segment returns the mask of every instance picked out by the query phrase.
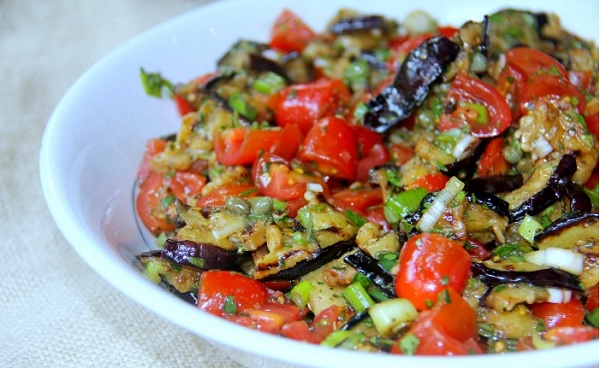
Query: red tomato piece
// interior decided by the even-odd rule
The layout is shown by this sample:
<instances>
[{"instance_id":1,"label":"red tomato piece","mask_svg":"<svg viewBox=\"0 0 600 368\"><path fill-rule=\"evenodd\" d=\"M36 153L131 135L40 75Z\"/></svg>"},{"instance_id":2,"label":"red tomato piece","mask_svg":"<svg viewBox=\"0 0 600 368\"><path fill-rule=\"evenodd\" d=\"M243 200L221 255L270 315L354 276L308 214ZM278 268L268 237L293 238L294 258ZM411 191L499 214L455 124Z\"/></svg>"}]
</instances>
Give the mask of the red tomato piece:
<instances>
[{"instance_id":1,"label":"red tomato piece","mask_svg":"<svg viewBox=\"0 0 600 368\"><path fill-rule=\"evenodd\" d=\"M273 108L276 123L280 126L285 126L289 124L294 124L298 126L303 134L307 133L317 120L325 116L333 114L340 106L344 106L350 101L350 92L342 80L322 78L314 82L303 84L297 84L288 87L280 91L274 95L270 103L272 110Z\"/></svg>"},{"instance_id":2,"label":"red tomato piece","mask_svg":"<svg viewBox=\"0 0 600 368\"><path fill-rule=\"evenodd\" d=\"M198 293L198 307L203 310L216 315L226 315L225 307L227 302L234 303L236 307L236 311L244 311L251 308L258 308L266 302L269 296L269 292L261 282L236 272L215 270L210 270L202 273Z\"/></svg>"},{"instance_id":3,"label":"red tomato piece","mask_svg":"<svg viewBox=\"0 0 600 368\"><path fill-rule=\"evenodd\" d=\"M507 64L500 75L496 84L496 87L502 96L504 96L511 109L513 121L516 121L520 113L520 107L519 102L525 86L527 78L526 73L513 64Z\"/></svg>"},{"instance_id":4,"label":"red tomato piece","mask_svg":"<svg viewBox=\"0 0 600 368\"><path fill-rule=\"evenodd\" d=\"M332 194L331 199L335 207L341 211L350 210L362 216L366 216L368 208L382 204L383 198L380 188L363 187L356 189L343 189Z\"/></svg>"},{"instance_id":5,"label":"red tomato piece","mask_svg":"<svg viewBox=\"0 0 600 368\"><path fill-rule=\"evenodd\" d=\"M301 198L307 190L307 183L313 183L320 184L326 192L327 187L324 181L317 176L312 176L302 171L297 171L291 168L290 162L274 154L269 153L265 153L253 164L252 173L255 182L261 194L267 196L278 199L287 201Z\"/></svg>"},{"instance_id":6,"label":"red tomato piece","mask_svg":"<svg viewBox=\"0 0 600 368\"><path fill-rule=\"evenodd\" d=\"M177 199L186 204L187 200L201 194L201 192L207 180L204 176L191 172L176 172L169 182L169 188L175 197Z\"/></svg>"},{"instance_id":7,"label":"red tomato piece","mask_svg":"<svg viewBox=\"0 0 600 368\"><path fill-rule=\"evenodd\" d=\"M390 41L389 46L392 52L392 55L387 64L390 71L394 72L398 69L402 62L411 51L415 49L427 40L436 36L432 33L421 33L423 34L416 35L409 38L401 37L394 39Z\"/></svg>"},{"instance_id":8,"label":"red tomato piece","mask_svg":"<svg viewBox=\"0 0 600 368\"><path fill-rule=\"evenodd\" d=\"M394 164L399 166L405 163L413 157L415 153L413 149L409 147L399 144L392 144L389 148L391 159Z\"/></svg>"},{"instance_id":9,"label":"red tomato piece","mask_svg":"<svg viewBox=\"0 0 600 368\"><path fill-rule=\"evenodd\" d=\"M476 240L471 238L467 238L466 242L465 247L471 258L477 260L482 261L487 259L491 257L491 252L480 242Z\"/></svg>"},{"instance_id":10,"label":"red tomato piece","mask_svg":"<svg viewBox=\"0 0 600 368\"><path fill-rule=\"evenodd\" d=\"M318 121L311 129L306 136L299 152L299 159L315 166L318 171L324 174L343 179L354 180L357 175L357 171L358 149L357 140L353 130L345 121L337 117L329 116Z\"/></svg>"},{"instance_id":11,"label":"red tomato piece","mask_svg":"<svg viewBox=\"0 0 600 368\"><path fill-rule=\"evenodd\" d=\"M438 301L432 309L422 312L408 331L419 340L415 355L461 355L478 354L483 352L475 340L477 336L476 313L464 299L452 289L446 289L446 295ZM394 344L392 352L401 353L398 344Z\"/></svg>"},{"instance_id":12,"label":"red tomato piece","mask_svg":"<svg viewBox=\"0 0 600 368\"><path fill-rule=\"evenodd\" d=\"M296 321L288 323L282 327L281 334L284 336L295 340L318 344L324 340L327 336L338 329L345 321L346 310L342 307L335 305L333 305L325 309L314 318L310 325L304 321Z\"/></svg>"},{"instance_id":13,"label":"red tomato piece","mask_svg":"<svg viewBox=\"0 0 600 368\"><path fill-rule=\"evenodd\" d=\"M477 175L481 177L507 174L510 169L510 164L504 157L502 151L504 147L504 139L501 137L496 137L489 142L484 151L478 164Z\"/></svg>"},{"instance_id":14,"label":"red tomato piece","mask_svg":"<svg viewBox=\"0 0 600 368\"><path fill-rule=\"evenodd\" d=\"M556 59L540 50L534 48L522 46L513 48L505 53L506 64L513 64L526 73L527 77L530 78L537 74L543 73L546 74L554 74L568 79L568 74L564 66Z\"/></svg>"},{"instance_id":15,"label":"red tomato piece","mask_svg":"<svg viewBox=\"0 0 600 368\"><path fill-rule=\"evenodd\" d=\"M162 152L166 147L167 142L163 139L158 138L154 139L151 139L146 142L145 152L141 163L138 169L137 176L138 182L141 184L151 175L152 169L149 162L151 158L157 154Z\"/></svg>"},{"instance_id":16,"label":"red tomato piece","mask_svg":"<svg viewBox=\"0 0 600 368\"><path fill-rule=\"evenodd\" d=\"M461 294L466 285L470 272L471 261L468 253L459 243L437 234L430 234L419 234L409 239L400 252L398 273L396 277L395 286L396 294L400 297L406 298L412 302L418 310L424 310L435 303L440 293L444 290L449 288Z\"/></svg>"},{"instance_id":17,"label":"red tomato piece","mask_svg":"<svg viewBox=\"0 0 600 368\"><path fill-rule=\"evenodd\" d=\"M599 137L599 112L597 109L596 111L585 116L585 122L586 120L587 127L590 133L593 134L597 141L598 141Z\"/></svg>"},{"instance_id":18,"label":"red tomato piece","mask_svg":"<svg viewBox=\"0 0 600 368\"><path fill-rule=\"evenodd\" d=\"M521 106L521 113L524 115L529 110L530 104L541 98L557 99L561 99L565 97L570 97L580 113L585 113L587 102L585 97L579 89L573 85L565 78L550 74L537 74L531 78L525 85L522 96L520 100Z\"/></svg>"},{"instance_id":19,"label":"red tomato piece","mask_svg":"<svg viewBox=\"0 0 600 368\"><path fill-rule=\"evenodd\" d=\"M271 30L271 35L270 46L275 49L285 52L289 52L296 51L301 52L307 45L311 41L316 38L316 34L314 32L301 18L291 11L286 8L276 19Z\"/></svg>"},{"instance_id":20,"label":"red tomato piece","mask_svg":"<svg viewBox=\"0 0 600 368\"><path fill-rule=\"evenodd\" d=\"M531 312L537 317L542 319L548 329L556 327L574 327L581 326L584 320L586 312L582 302L573 296L570 301L566 303L551 303L547 302L535 303L530 306Z\"/></svg>"},{"instance_id":21,"label":"red tomato piece","mask_svg":"<svg viewBox=\"0 0 600 368\"><path fill-rule=\"evenodd\" d=\"M371 169L377 166L385 164L389 161L389 154L382 137L380 134L364 126L358 125L351 125L357 139L359 154L359 158L357 164L357 181L366 182L369 180L369 173Z\"/></svg>"},{"instance_id":22,"label":"red tomato piece","mask_svg":"<svg viewBox=\"0 0 600 368\"><path fill-rule=\"evenodd\" d=\"M190 113L195 111L191 103L182 96L178 94L174 94L173 99L175 103L180 116L184 116Z\"/></svg>"},{"instance_id":23,"label":"red tomato piece","mask_svg":"<svg viewBox=\"0 0 600 368\"><path fill-rule=\"evenodd\" d=\"M455 103L456 109L450 113L443 114L440 119L438 128L443 131L463 126L467 123L470 127L472 135L480 138L497 136L503 132L510 126L512 118L510 107L504 98L495 88L479 79L473 78L463 72L459 72L451 83L449 92L447 98L447 103Z\"/></svg>"},{"instance_id":24,"label":"red tomato piece","mask_svg":"<svg viewBox=\"0 0 600 368\"><path fill-rule=\"evenodd\" d=\"M580 326L576 327L557 327L550 330L545 333L544 336L545 339L552 341L560 345L567 345L584 342L592 340L598 340L599 336L599 332L598 329L590 326Z\"/></svg>"},{"instance_id":25,"label":"red tomato piece","mask_svg":"<svg viewBox=\"0 0 600 368\"><path fill-rule=\"evenodd\" d=\"M421 187L425 189L430 193L442 190L450 178L442 173L431 173L422 176L417 179L407 186L407 190L415 189Z\"/></svg>"},{"instance_id":26,"label":"red tomato piece","mask_svg":"<svg viewBox=\"0 0 600 368\"><path fill-rule=\"evenodd\" d=\"M281 134L280 130L263 130L244 127L235 127L215 134L214 147L217 159L221 164L228 165L239 165L250 164L254 162L259 152L269 150L274 143L278 140Z\"/></svg>"},{"instance_id":27,"label":"red tomato piece","mask_svg":"<svg viewBox=\"0 0 600 368\"><path fill-rule=\"evenodd\" d=\"M292 124L288 124L283 127L277 139L270 148L269 151L274 154L285 159L289 160L293 159L296 155L298 151L299 147L303 140L303 135L301 131L297 125Z\"/></svg>"},{"instance_id":28,"label":"red tomato piece","mask_svg":"<svg viewBox=\"0 0 600 368\"><path fill-rule=\"evenodd\" d=\"M366 217L367 221L372 222L378 224L382 227L384 231L389 231L393 229L393 228L387 221L385 217L384 209L383 205L377 205L368 208L366 212Z\"/></svg>"},{"instance_id":29,"label":"red tomato piece","mask_svg":"<svg viewBox=\"0 0 600 368\"><path fill-rule=\"evenodd\" d=\"M141 186L138 196L136 198L136 211L141 221L147 229L155 235L165 231L170 231L175 229L175 225L167 218L166 210L163 206L163 199L170 195L163 176L152 171Z\"/></svg>"},{"instance_id":30,"label":"red tomato piece","mask_svg":"<svg viewBox=\"0 0 600 368\"><path fill-rule=\"evenodd\" d=\"M231 184L220 187L201 197L196 204L197 207L218 206L223 206L226 204L226 200L231 197L236 197L249 198L257 196L258 192L258 188L256 186L247 184Z\"/></svg>"}]
</instances>

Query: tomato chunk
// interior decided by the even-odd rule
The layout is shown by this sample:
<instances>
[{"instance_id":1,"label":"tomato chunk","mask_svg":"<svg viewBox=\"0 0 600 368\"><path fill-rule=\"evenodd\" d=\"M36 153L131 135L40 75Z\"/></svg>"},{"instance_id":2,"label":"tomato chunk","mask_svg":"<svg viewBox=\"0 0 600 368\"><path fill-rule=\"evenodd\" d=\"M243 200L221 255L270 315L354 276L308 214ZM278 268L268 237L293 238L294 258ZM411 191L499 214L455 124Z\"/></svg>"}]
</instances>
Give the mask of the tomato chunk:
<instances>
[{"instance_id":1,"label":"tomato chunk","mask_svg":"<svg viewBox=\"0 0 600 368\"><path fill-rule=\"evenodd\" d=\"M547 302L535 303L530 306L532 313L543 320L547 328L562 327L576 327L582 325L585 317L586 312L582 302L573 296L570 301L566 303L551 303Z\"/></svg>"},{"instance_id":2,"label":"tomato chunk","mask_svg":"<svg viewBox=\"0 0 600 368\"><path fill-rule=\"evenodd\" d=\"M252 308L258 308L267 301L269 294L266 288L261 282L236 272L215 270L210 270L202 273L198 293L198 307L203 310L213 314L219 315L234 314L238 311L246 310Z\"/></svg>"},{"instance_id":3,"label":"tomato chunk","mask_svg":"<svg viewBox=\"0 0 600 368\"><path fill-rule=\"evenodd\" d=\"M418 310L424 310L435 304L442 290L451 289L461 294L464 289L470 273L471 260L467 251L458 243L433 232L432 234L419 234L409 239L401 250L399 261L399 269L395 283L396 294L400 297L406 298L412 302Z\"/></svg>"},{"instance_id":4,"label":"tomato chunk","mask_svg":"<svg viewBox=\"0 0 600 368\"><path fill-rule=\"evenodd\" d=\"M297 15L286 8L276 19L271 30L271 34L270 47L283 51L283 52L302 51L310 41L312 41L316 36L315 32Z\"/></svg>"},{"instance_id":5,"label":"tomato chunk","mask_svg":"<svg viewBox=\"0 0 600 368\"><path fill-rule=\"evenodd\" d=\"M512 118L512 113L510 107L504 98L495 88L479 79L473 78L463 72L459 72L451 83L446 105L450 104L454 104L455 108L452 112L443 114L440 118L439 125L439 129L443 131L464 126L465 124L469 125L472 135L478 137L493 137L498 135L505 131L510 126Z\"/></svg>"}]
</instances>

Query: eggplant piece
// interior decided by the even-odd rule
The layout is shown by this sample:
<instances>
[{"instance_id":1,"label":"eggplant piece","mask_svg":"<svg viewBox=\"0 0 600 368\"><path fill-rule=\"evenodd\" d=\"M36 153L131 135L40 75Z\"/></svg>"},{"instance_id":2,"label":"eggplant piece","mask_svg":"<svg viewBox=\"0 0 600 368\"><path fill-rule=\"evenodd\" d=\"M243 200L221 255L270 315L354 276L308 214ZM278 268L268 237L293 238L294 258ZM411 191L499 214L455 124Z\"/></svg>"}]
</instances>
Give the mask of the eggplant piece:
<instances>
[{"instance_id":1,"label":"eggplant piece","mask_svg":"<svg viewBox=\"0 0 600 368\"><path fill-rule=\"evenodd\" d=\"M241 255L236 251L229 251L213 245L204 243L199 243L189 240L181 240L167 239L164 248L161 252L161 257L170 260L176 264L193 266L204 270L213 269L232 269L236 267Z\"/></svg>"},{"instance_id":2,"label":"eggplant piece","mask_svg":"<svg viewBox=\"0 0 600 368\"><path fill-rule=\"evenodd\" d=\"M562 270L551 268L532 271L504 271L492 269L479 262L473 262L471 266L472 276L479 279L485 284L490 287L503 284L512 283L524 283L546 287L555 287L568 289L579 292L584 291L580 284L579 278L574 275Z\"/></svg>"},{"instance_id":3,"label":"eggplant piece","mask_svg":"<svg viewBox=\"0 0 600 368\"><path fill-rule=\"evenodd\" d=\"M570 200L570 208L571 212L592 212L592 203L590 198L584 191L581 185L571 182L566 188L566 195Z\"/></svg>"},{"instance_id":4,"label":"eggplant piece","mask_svg":"<svg viewBox=\"0 0 600 368\"><path fill-rule=\"evenodd\" d=\"M224 55L219 58L217 62L217 66L219 70L234 70L247 69L250 63L249 55L259 53L269 49L268 45L263 43L241 39L231 46Z\"/></svg>"},{"instance_id":5,"label":"eggplant piece","mask_svg":"<svg viewBox=\"0 0 600 368\"><path fill-rule=\"evenodd\" d=\"M285 80L287 84L291 84L291 80L284 68L280 64L257 53L252 53L249 55L250 61L249 66L251 70L258 72L272 72L280 76Z\"/></svg>"},{"instance_id":6,"label":"eggplant piece","mask_svg":"<svg viewBox=\"0 0 600 368\"><path fill-rule=\"evenodd\" d=\"M379 262L362 250L358 250L358 251L345 257L344 262L355 268L375 284L385 296L391 299L396 297L394 286L394 280L392 275L382 268Z\"/></svg>"},{"instance_id":7,"label":"eggplant piece","mask_svg":"<svg viewBox=\"0 0 600 368\"><path fill-rule=\"evenodd\" d=\"M311 258L307 258L297 263L292 267L281 270L275 274L269 275L260 279L262 281L287 280L293 280L305 275L310 272L341 256L355 246L355 241L352 239L347 241L342 241L327 247L320 248L312 253ZM279 261L285 263L284 259Z\"/></svg>"},{"instance_id":8,"label":"eggplant piece","mask_svg":"<svg viewBox=\"0 0 600 368\"><path fill-rule=\"evenodd\" d=\"M380 94L367 103L368 110L364 117L364 124L371 129L380 133L384 133L402 120L410 116L413 110L427 97L430 87L442 74L446 66L453 62L461 48L447 37L437 36L426 41L409 53L399 69L392 84L384 89Z\"/></svg>"},{"instance_id":9,"label":"eggplant piece","mask_svg":"<svg viewBox=\"0 0 600 368\"><path fill-rule=\"evenodd\" d=\"M369 315L367 310L360 312L358 312L352 315L340 329L340 330L345 331L351 330L353 328L366 319Z\"/></svg>"},{"instance_id":10,"label":"eggplant piece","mask_svg":"<svg viewBox=\"0 0 600 368\"><path fill-rule=\"evenodd\" d=\"M599 236L598 232L599 214L587 212L588 213L572 212L555 221L534 237L538 249L545 249L550 247L554 247L571 249L576 248L582 252L589 252L598 254L598 244Z\"/></svg>"},{"instance_id":11,"label":"eggplant piece","mask_svg":"<svg viewBox=\"0 0 600 368\"><path fill-rule=\"evenodd\" d=\"M509 209L509 204L502 199L492 194L482 191L470 191L467 196L467 199L471 202L479 203L486 206L495 212L504 217L509 217L510 214Z\"/></svg>"},{"instance_id":12,"label":"eggplant piece","mask_svg":"<svg viewBox=\"0 0 600 368\"><path fill-rule=\"evenodd\" d=\"M460 160L444 166L441 171L445 174L449 176L455 176L459 178L464 181L466 179L472 178L477 168L477 164L486 147L490 140L486 140L486 141L479 143L477 147L473 150L473 154Z\"/></svg>"},{"instance_id":13,"label":"eggplant piece","mask_svg":"<svg viewBox=\"0 0 600 368\"><path fill-rule=\"evenodd\" d=\"M573 176L577 170L576 154L565 154L561 159L553 173L548 180L546 187L533 195L516 208L510 211L510 222L515 222L520 220L527 214L534 215L540 212L561 198L565 194Z\"/></svg>"},{"instance_id":14,"label":"eggplant piece","mask_svg":"<svg viewBox=\"0 0 600 368\"><path fill-rule=\"evenodd\" d=\"M334 23L329 26L329 31L334 34L337 35L363 31L376 30L374 29L385 31L388 27L388 23L383 16L375 15L364 15L362 16L358 16L351 18L342 19Z\"/></svg>"},{"instance_id":15,"label":"eggplant piece","mask_svg":"<svg viewBox=\"0 0 600 368\"><path fill-rule=\"evenodd\" d=\"M493 194L503 192L508 192L516 189L522 186L524 181L522 175L496 175L492 176L482 177L469 179L465 181L465 188L469 191L479 191Z\"/></svg>"}]
</instances>

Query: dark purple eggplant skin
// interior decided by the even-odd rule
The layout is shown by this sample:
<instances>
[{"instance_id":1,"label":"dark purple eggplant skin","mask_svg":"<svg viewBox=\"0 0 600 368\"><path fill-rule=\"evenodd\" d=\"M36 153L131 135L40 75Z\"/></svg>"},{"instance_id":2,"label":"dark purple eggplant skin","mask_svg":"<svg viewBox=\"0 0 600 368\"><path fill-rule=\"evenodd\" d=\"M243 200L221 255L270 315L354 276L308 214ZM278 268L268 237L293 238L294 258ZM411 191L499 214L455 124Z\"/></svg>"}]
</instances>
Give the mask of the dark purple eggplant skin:
<instances>
[{"instance_id":1,"label":"dark purple eggplant skin","mask_svg":"<svg viewBox=\"0 0 600 368\"><path fill-rule=\"evenodd\" d=\"M561 159L555 170L549 179L546 187L533 195L525 201L518 207L510 211L509 222L515 222L520 220L527 214L534 215L540 212L560 199L564 195L566 195L568 185L570 185L572 177L577 169L576 154L565 154Z\"/></svg>"},{"instance_id":2,"label":"dark purple eggplant skin","mask_svg":"<svg viewBox=\"0 0 600 368\"><path fill-rule=\"evenodd\" d=\"M237 262L240 258L240 254L235 251L228 251L213 245L204 243L198 243L188 240L180 240L168 239L164 247L161 252L161 257L169 260L177 264L183 264L198 268L197 262L191 263L189 258L200 258L204 261L201 269L205 270L212 269L224 269L222 270L232 269L237 267Z\"/></svg>"},{"instance_id":3,"label":"dark purple eggplant skin","mask_svg":"<svg viewBox=\"0 0 600 368\"><path fill-rule=\"evenodd\" d=\"M343 261L360 272L376 285L384 295L391 299L396 297L394 286L394 280L392 275L382 268L378 261L363 251L358 249L358 251L345 257Z\"/></svg>"},{"instance_id":4,"label":"dark purple eggplant skin","mask_svg":"<svg viewBox=\"0 0 600 368\"><path fill-rule=\"evenodd\" d=\"M507 217L510 215L509 206L508 202L492 194L486 192L480 191L470 191L467 195L467 199L472 202L484 205L491 209L495 212L502 216Z\"/></svg>"},{"instance_id":5,"label":"dark purple eggplant skin","mask_svg":"<svg viewBox=\"0 0 600 368\"><path fill-rule=\"evenodd\" d=\"M573 291L580 292L584 291L580 283L579 278L565 271L558 269L550 268L537 271L524 272L518 271L504 271L494 270L487 267L482 263L478 262L472 262L471 268L472 276L479 279L485 284L490 287L511 283L525 283L542 287L555 287L569 289Z\"/></svg>"},{"instance_id":6,"label":"dark purple eggplant skin","mask_svg":"<svg viewBox=\"0 0 600 368\"><path fill-rule=\"evenodd\" d=\"M481 177L465 180L465 190L486 192L492 194L511 191L520 188L523 184L524 180L522 175L495 175L493 176Z\"/></svg>"},{"instance_id":7,"label":"dark purple eggplant skin","mask_svg":"<svg viewBox=\"0 0 600 368\"><path fill-rule=\"evenodd\" d=\"M571 182L566 188L566 195L570 200L570 208L572 212L592 212L592 203L590 198L584 191L582 186Z\"/></svg>"},{"instance_id":8,"label":"dark purple eggplant skin","mask_svg":"<svg viewBox=\"0 0 600 368\"><path fill-rule=\"evenodd\" d=\"M387 28L387 24L386 20L383 16L375 15L364 15L351 18L342 19L339 21L334 23L329 26L329 32L337 35L355 32L358 31L364 31L377 29L381 30L385 30Z\"/></svg>"},{"instance_id":9,"label":"dark purple eggplant skin","mask_svg":"<svg viewBox=\"0 0 600 368\"><path fill-rule=\"evenodd\" d=\"M489 142L489 140L485 140L477 145L474 150L472 155L469 156L455 162L449 164L444 166L441 171L445 174L449 176L455 176L460 179L463 180L472 178L475 173L477 169L477 164L480 158Z\"/></svg>"},{"instance_id":10,"label":"dark purple eggplant skin","mask_svg":"<svg viewBox=\"0 0 600 368\"><path fill-rule=\"evenodd\" d=\"M591 212L572 212L563 216L548 226L540 233L535 236L535 241L538 242L542 241L546 236L552 236L561 231L572 226L585 225L583 224L591 225L599 221L599 214Z\"/></svg>"},{"instance_id":11,"label":"dark purple eggplant skin","mask_svg":"<svg viewBox=\"0 0 600 368\"><path fill-rule=\"evenodd\" d=\"M292 267L282 270L275 274L259 279L262 281L270 281L293 280L297 279L313 271L331 261L340 257L351 249L356 245L354 238L346 241L342 241L319 250L315 257L299 262Z\"/></svg>"},{"instance_id":12,"label":"dark purple eggplant skin","mask_svg":"<svg viewBox=\"0 0 600 368\"><path fill-rule=\"evenodd\" d=\"M249 55L250 59L250 69L259 72L272 72L280 76L285 80L287 84L291 84L291 80L287 74L285 70L280 64L257 53L253 53Z\"/></svg>"},{"instance_id":13,"label":"dark purple eggplant skin","mask_svg":"<svg viewBox=\"0 0 600 368\"><path fill-rule=\"evenodd\" d=\"M431 85L441 76L447 65L454 61L460 49L458 45L446 37L436 36L424 42L418 47L410 52L400 67L392 84L388 86L377 96L367 103L368 110L364 117L364 124L371 129L380 133L384 133L401 121L409 117L413 111L428 95Z\"/></svg>"}]
</instances>

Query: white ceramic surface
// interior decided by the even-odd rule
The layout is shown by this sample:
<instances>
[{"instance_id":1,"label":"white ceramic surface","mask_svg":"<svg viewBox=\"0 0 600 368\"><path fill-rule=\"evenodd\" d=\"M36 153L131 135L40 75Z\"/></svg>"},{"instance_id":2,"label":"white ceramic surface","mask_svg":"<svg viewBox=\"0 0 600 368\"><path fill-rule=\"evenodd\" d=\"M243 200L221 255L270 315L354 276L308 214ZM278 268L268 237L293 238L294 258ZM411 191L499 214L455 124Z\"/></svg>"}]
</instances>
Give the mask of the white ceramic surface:
<instances>
[{"instance_id":1,"label":"white ceramic surface","mask_svg":"<svg viewBox=\"0 0 600 368\"><path fill-rule=\"evenodd\" d=\"M205 6L153 28L125 44L97 63L78 80L59 103L49 121L42 143L40 166L43 189L51 212L60 230L80 255L91 267L119 290L155 313L213 342L234 359L249 367L462 367L510 366L515 367L585 367L598 365L598 342L540 352L456 358L404 357L353 352L319 347L257 332L203 313L149 282L131 265L134 255L148 249L137 227L132 204L132 190L136 171L147 139L176 131L180 121L171 101L154 99L145 95L139 80L139 67L160 72L171 81L185 81L214 69L216 60L239 38L267 41L270 26L284 6L297 13L317 31L323 30L326 22L341 7L388 15L400 19L408 12L417 8L426 10L442 24L460 25L468 19L481 20L484 14L509 6L521 8L524 1L454 1L423 0L409 4L394 0L361 1L355 0L279 0L225 0ZM598 41L598 0L574 1L527 1L528 9L553 11L560 15L565 28Z\"/></svg>"}]
</instances>

